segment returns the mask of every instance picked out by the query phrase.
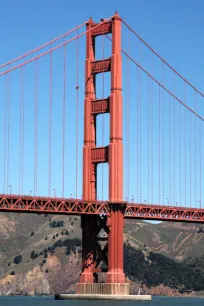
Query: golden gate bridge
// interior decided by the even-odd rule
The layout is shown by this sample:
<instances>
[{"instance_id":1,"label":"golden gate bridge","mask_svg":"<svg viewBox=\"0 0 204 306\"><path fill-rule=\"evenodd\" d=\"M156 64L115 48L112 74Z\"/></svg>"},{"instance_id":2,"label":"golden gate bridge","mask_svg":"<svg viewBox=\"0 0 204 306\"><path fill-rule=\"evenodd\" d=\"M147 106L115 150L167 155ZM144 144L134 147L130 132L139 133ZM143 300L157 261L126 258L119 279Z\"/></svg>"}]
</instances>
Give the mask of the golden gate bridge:
<instances>
[{"instance_id":1,"label":"golden gate bridge","mask_svg":"<svg viewBox=\"0 0 204 306\"><path fill-rule=\"evenodd\" d=\"M2 148L0 158L1 179L0 210L10 212L25 212L81 215L82 233L82 271L77 289L77 293L90 293L129 294L123 270L123 230L125 218L190 222L204 222L203 195L203 129L204 113L203 102L204 94L180 74L146 42L117 13L113 16L96 23L91 19L64 34L41 46L0 66L1 134ZM94 282L94 274L103 271L102 263L106 264L106 283L103 288ZM99 234L102 229L108 234L105 248L101 248ZM61 197L57 194L61 188ZM75 188L75 197L71 192Z\"/></svg>"}]
</instances>

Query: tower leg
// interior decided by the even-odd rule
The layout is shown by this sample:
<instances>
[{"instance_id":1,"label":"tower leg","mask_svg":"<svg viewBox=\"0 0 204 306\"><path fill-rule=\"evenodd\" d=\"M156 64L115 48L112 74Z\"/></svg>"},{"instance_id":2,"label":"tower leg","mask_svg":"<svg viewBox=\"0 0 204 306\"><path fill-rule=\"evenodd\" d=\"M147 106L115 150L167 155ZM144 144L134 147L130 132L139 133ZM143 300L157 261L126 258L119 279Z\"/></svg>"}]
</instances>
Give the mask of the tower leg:
<instances>
[{"instance_id":1,"label":"tower leg","mask_svg":"<svg viewBox=\"0 0 204 306\"><path fill-rule=\"evenodd\" d=\"M97 225L96 224L96 220L97 216L91 215L84 215L82 216L81 217L82 237L82 272L80 278L80 283L92 283L94 282L93 275L95 266L96 254L96 247L93 240L93 234Z\"/></svg>"},{"instance_id":2,"label":"tower leg","mask_svg":"<svg viewBox=\"0 0 204 306\"><path fill-rule=\"evenodd\" d=\"M104 294L108 294L129 295L129 284L125 282L125 275L123 269L123 241L124 219L124 209L123 205L119 204L111 204L111 212L110 216L108 220L109 233L108 244L108 270L106 282L104 289Z\"/></svg>"},{"instance_id":3,"label":"tower leg","mask_svg":"<svg viewBox=\"0 0 204 306\"><path fill-rule=\"evenodd\" d=\"M108 250L107 238L103 236L101 238L100 234L101 229L108 237L108 228L106 224L106 218L104 219L97 215L85 215L81 217L82 237L82 272L80 276L80 283L77 284L76 289L77 294L103 294L103 284L98 284L98 272L104 272L108 270L105 270L100 266L102 262L106 267L108 262L107 255L107 248ZM103 241L103 245L99 244Z\"/></svg>"}]
</instances>

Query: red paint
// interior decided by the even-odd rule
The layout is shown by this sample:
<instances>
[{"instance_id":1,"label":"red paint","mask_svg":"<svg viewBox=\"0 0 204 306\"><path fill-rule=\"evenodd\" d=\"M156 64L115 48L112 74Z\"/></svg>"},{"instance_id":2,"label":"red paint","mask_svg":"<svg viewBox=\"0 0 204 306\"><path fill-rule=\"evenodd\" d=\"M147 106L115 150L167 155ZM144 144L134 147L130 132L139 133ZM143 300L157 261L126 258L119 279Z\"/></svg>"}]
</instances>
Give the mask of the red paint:
<instances>
[{"instance_id":1,"label":"red paint","mask_svg":"<svg viewBox=\"0 0 204 306\"><path fill-rule=\"evenodd\" d=\"M109 200L116 203L110 206L110 212L108 220L109 233L108 234L108 266L107 283L125 283L125 276L123 272L123 238L124 216L125 208L117 203L123 200L123 157L122 134L122 70L121 47L121 20L117 13L112 20L97 28L97 31L89 31L95 25L91 18L87 24L86 45L85 88L84 125L83 171L83 200L96 200L97 192L97 164L107 162L109 163ZM82 246L83 250L82 255L82 271L80 282L93 283L92 274L96 265L95 259L94 245L90 245L91 241L91 236L94 231L96 225L94 219L90 220L89 216L83 216L82 221ZM110 112L110 143L108 147L104 147L96 148L96 115L105 112ZM112 54L111 58L95 61L95 37L112 31ZM96 74L106 72L111 71L110 97L106 101L107 106L103 106L104 100L97 100L95 94ZM98 102L98 107L96 112L94 107Z\"/></svg>"},{"instance_id":2,"label":"red paint","mask_svg":"<svg viewBox=\"0 0 204 306\"><path fill-rule=\"evenodd\" d=\"M34 213L43 213L41 214L49 213L69 215L96 215L105 214L109 216L111 211L110 206L111 203L106 201L85 201L77 199L53 198L43 197L23 196L13 195L0 195L0 211ZM161 205L156 205L140 203L128 203L124 213L125 218L136 219L165 221L176 222L174 221L185 222L204 223L204 209L200 208L180 207ZM123 201L121 205L125 204Z\"/></svg>"}]
</instances>

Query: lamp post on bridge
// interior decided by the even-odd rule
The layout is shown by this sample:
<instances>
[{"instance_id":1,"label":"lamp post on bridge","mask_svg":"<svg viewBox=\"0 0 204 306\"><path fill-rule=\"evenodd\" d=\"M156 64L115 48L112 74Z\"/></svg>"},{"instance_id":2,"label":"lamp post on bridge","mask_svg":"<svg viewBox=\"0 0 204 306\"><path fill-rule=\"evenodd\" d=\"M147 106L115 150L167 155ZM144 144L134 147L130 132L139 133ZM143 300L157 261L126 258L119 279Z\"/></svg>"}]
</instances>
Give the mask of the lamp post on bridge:
<instances>
[{"instance_id":1,"label":"lamp post on bridge","mask_svg":"<svg viewBox=\"0 0 204 306\"><path fill-rule=\"evenodd\" d=\"M179 202L176 202L176 208L178 203L179 205Z\"/></svg>"},{"instance_id":2,"label":"lamp post on bridge","mask_svg":"<svg viewBox=\"0 0 204 306\"><path fill-rule=\"evenodd\" d=\"M54 194L55 199L56 197L56 190L57 189L53 188Z\"/></svg>"},{"instance_id":3,"label":"lamp post on bridge","mask_svg":"<svg viewBox=\"0 0 204 306\"><path fill-rule=\"evenodd\" d=\"M198 201L200 204L200 210L201 208L201 201L200 200Z\"/></svg>"},{"instance_id":4,"label":"lamp post on bridge","mask_svg":"<svg viewBox=\"0 0 204 306\"><path fill-rule=\"evenodd\" d=\"M12 187L13 186L9 185L10 191L10 195L12 192Z\"/></svg>"},{"instance_id":5,"label":"lamp post on bridge","mask_svg":"<svg viewBox=\"0 0 204 306\"><path fill-rule=\"evenodd\" d=\"M166 198L166 199L168 202L168 207L169 205L169 198Z\"/></svg>"},{"instance_id":6,"label":"lamp post on bridge","mask_svg":"<svg viewBox=\"0 0 204 306\"><path fill-rule=\"evenodd\" d=\"M31 197L32 191L31 189L29 193L30 195Z\"/></svg>"},{"instance_id":7,"label":"lamp post on bridge","mask_svg":"<svg viewBox=\"0 0 204 306\"><path fill-rule=\"evenodd\" d=\"M147 200L145 199L144 198L144 203L148 204L147 203Z\"/></svg>"},{"instance_id":8,"label":"lamp post on bridge","mask_svg":"<svg viewBox=\"0 0 204 306\"><path fill-rule=\"evenodd\" d=\"M133 204L134 202L134 195L132 193L132 197L131 200Z\"/></svg>"}]
</instances>

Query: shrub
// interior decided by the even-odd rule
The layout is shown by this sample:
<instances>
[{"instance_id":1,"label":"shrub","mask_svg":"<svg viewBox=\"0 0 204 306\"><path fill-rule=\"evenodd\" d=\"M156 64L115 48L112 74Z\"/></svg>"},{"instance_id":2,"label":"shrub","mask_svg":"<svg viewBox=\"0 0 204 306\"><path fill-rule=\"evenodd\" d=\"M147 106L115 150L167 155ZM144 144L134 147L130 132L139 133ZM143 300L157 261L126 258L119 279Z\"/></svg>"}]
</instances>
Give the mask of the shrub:
<instances>
[{"instance_id":1,"label":"shrub","mask_svg":"<svg viewBox=\"0 0 204 306\"><path fill-rule=\"evenodd\" d=\"M60 221L55 221L51 222L50 220L50 227L52 228L63 227L64 225L64 221L62 220Z\"/></svg>"},{"instance_id":2,"label":"shrub","mask_svg":"<svg viewBox=\"0 0 204 306\"><path fill-rule=\"evenodd\" d=\"M22 261L22 256L20 255L16 256L14 259L14 263L16 264L20 264Z\"/></svg>"},{"instance_id":3,"label":"shrub","mask_svg":"<svg viewBox=\"0 0 204 306\"><path fill-rule=\"evenodd\" d=\"M31 253L30 258L34 259L38 257L39 255L36 253L35 253L34 249Z\"/></svg>"}]
</instances>

